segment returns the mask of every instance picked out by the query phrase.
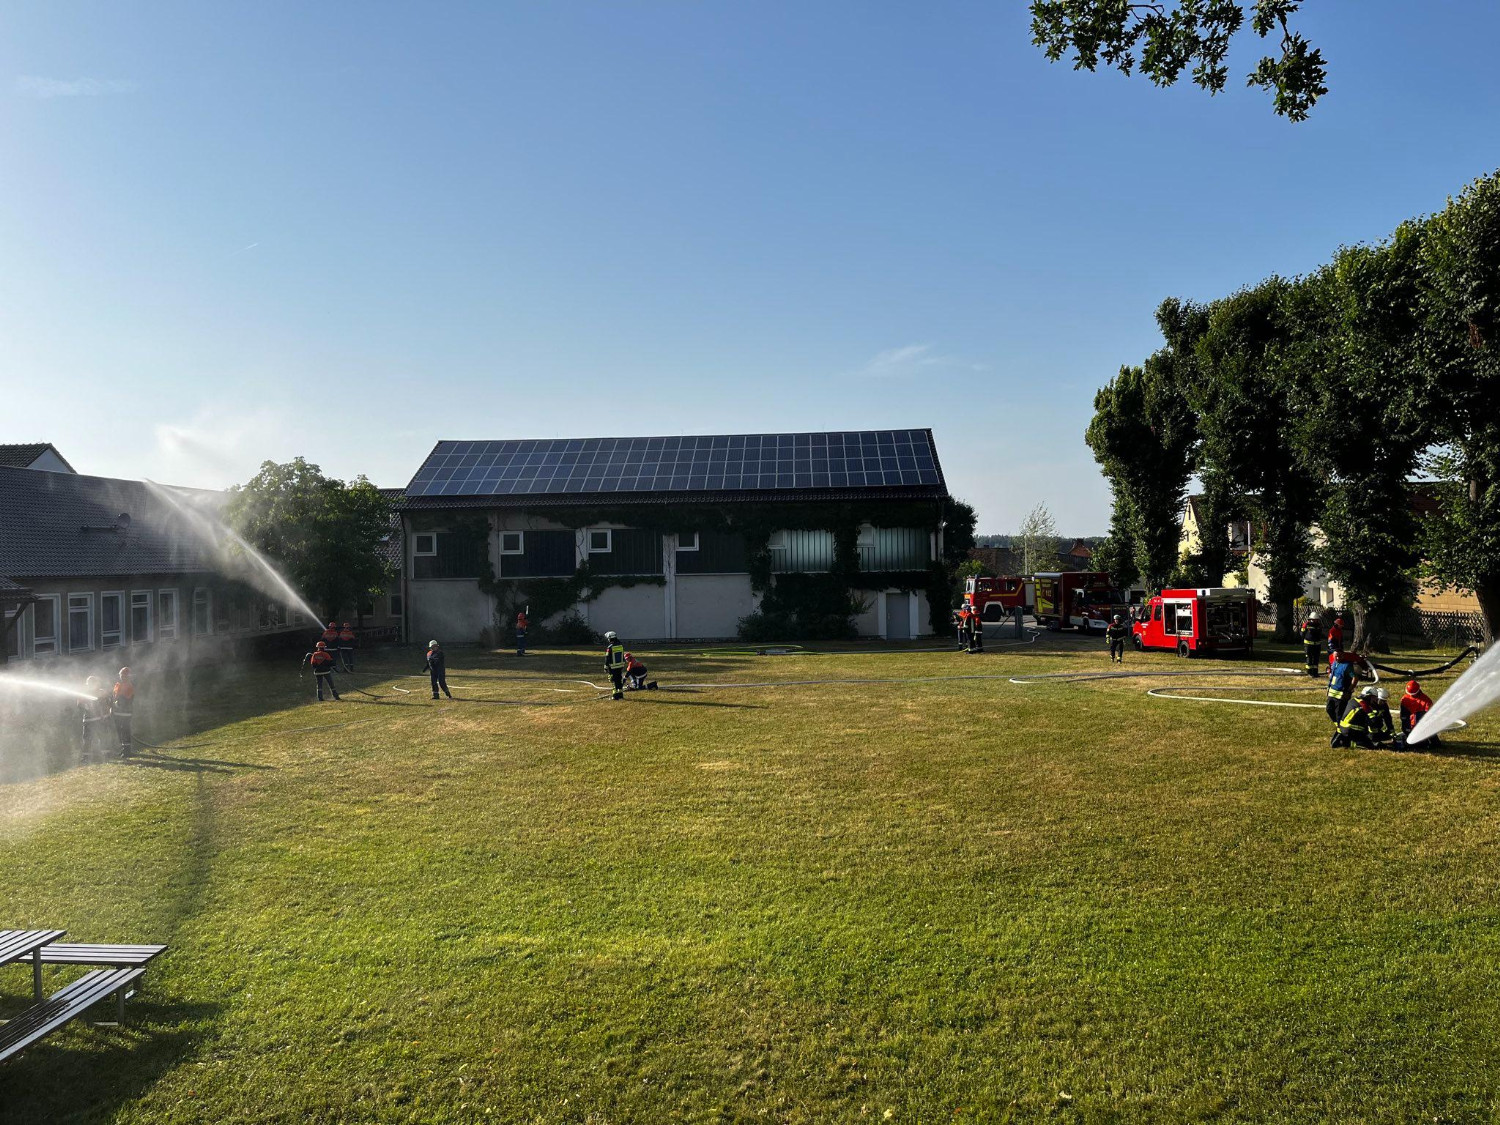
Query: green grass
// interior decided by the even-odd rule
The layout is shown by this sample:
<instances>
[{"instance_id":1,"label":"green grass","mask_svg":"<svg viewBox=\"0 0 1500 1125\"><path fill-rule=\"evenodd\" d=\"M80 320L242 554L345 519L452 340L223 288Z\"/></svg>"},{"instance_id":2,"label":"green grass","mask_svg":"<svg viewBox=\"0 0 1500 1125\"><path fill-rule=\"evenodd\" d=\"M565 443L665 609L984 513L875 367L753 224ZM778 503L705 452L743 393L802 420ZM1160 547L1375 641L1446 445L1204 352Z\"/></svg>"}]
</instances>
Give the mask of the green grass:
<instances>
[{"instance_id":1,"label":"green grass","mask_svg":"<svg viewBox=\"0 0 1500 1125\"><path fill-rule=\"evenodd\" d=\"M760 657L724 652L651 654L652 672L670 683L993 674L1001 679L661 691L614 704L559 678L603 679L593 654L452 655L455 695L539 704L430 703L409 654L371 662L392 679L359 678L371 696L317 706L288 665L223 670L170 722L146 683L137 724L150 741L183 733L177 749L0 788L0 926L65 926L75 940L168 941L124 1032L75 1026L0 1069L0 1116L9 1121L231 1122L1094 1121L1493 1121L1500 1110L1500 928L1500 723L1482 718L1439 754L1329 750L1322 712L1155 701L1133 680L1009 685L1003 675L1107 668L1098 642L1055 640L971 657L948 652ZM28 970L0 969L0 1002L13 1012L27 1002ZM1201 671L1211 684L1215 665L1131 654L1130 669Z\"/></svg>"}]
</instances>

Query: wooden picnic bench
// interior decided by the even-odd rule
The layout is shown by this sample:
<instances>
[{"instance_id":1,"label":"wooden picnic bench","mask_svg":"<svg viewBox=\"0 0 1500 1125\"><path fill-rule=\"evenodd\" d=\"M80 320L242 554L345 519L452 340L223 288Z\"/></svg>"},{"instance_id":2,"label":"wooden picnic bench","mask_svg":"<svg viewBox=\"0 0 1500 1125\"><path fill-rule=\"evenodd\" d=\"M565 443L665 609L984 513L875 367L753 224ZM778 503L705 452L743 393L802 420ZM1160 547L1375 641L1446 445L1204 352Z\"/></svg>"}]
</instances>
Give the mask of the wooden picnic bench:
<instances>
[{"instance_id":1,"label":"wooden picnic bench","mask_svg":"<svg viewBox=\"0 0 1500 1125\"><path fill-rule=\"evenodd\" d=\"M116 997L119 1026L125 1023L125 1003L150 962L167 948L161 945L112 945L60 943L54 940L65 932L60 931L0 931L0 964L26 960L32 961L35 1004L17 1017L0 1026L0 1062L10 1058L110 996ZM98 966L45 999L42 994L41 965Z\"/></svg>"}]
</instances>

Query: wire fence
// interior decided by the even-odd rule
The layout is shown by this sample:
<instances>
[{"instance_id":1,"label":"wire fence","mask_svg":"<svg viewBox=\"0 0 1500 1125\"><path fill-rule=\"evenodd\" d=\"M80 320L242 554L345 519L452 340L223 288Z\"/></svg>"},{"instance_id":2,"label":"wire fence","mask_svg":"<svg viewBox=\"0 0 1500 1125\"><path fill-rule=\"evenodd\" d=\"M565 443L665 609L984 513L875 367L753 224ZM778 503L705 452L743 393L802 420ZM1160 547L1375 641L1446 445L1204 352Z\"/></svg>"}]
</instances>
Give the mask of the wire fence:
<instances>
[{"instance_id":1,"label":"wire fence","mask_svg":"<svg viewBox=\"0 0 1500 1125\"><path fill-rule=\"evenodd\" d=\"M1411 607L1392 614L1386 619L1387 634L1439 648L1455 648L1483 642L1483 618L1479 612L1430 611ZM1293 609L1293 629L1299 629L1315 608L1324 622L1330 622L1337 613L1344 611L1347 623L1352 629L1353 613L1332 608L1297 606ZM1258 607L1258 621L1262 626L1275 627L1277 620L1275 605L1260 603Z\"/></svg>"}]
</instances>

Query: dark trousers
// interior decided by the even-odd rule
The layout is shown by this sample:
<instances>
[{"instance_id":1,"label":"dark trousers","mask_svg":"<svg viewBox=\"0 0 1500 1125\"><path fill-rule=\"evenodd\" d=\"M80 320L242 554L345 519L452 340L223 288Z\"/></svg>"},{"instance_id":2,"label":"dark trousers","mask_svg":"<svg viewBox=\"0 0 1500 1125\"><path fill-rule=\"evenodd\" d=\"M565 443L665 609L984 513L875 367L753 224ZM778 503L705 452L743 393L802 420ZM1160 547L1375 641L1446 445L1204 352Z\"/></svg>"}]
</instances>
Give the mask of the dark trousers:
<instances>
[{"instance_id":1,"label":"dark trousers","mask_svg":"<svg viewBox=\"0 0 1500 1125\"><path fill-rule=\"evenodd\" d=\"M516 632L517 657L524 657L526 650L526 631L519 629Z\"/></svg>"},{"instance_id":2,"label":"dark trousers","mask_svg":"<svg viewBox=\"0 0 1500 1125\"><path fill-rule=\"evenodd\" d=\"M976 622L971 629L969 641L969 652L983 652L984 648L984 634L982 625Z\"/></svg>"},{"instance_id":3,"label":"dark trousers","mask_svg":"<svg viewBox=\"0 0 1500 1125\"><path fill-rule=\"evenodd\" d=\"M1122 639L1109 641L1109 649L1112 661L1123 663L1123 656L1125 649L1125 641Z\"/></svg>"},{"instance_id":4,"label":"dark trousers","mask_svg":"<svg viewBox=\"0 0 1500 1125\"><path fill-rule=\"evenodd\" d=\"M439 699L439 690L449 698L453 698L448 688L445 670L429 669L433 700Z\"/></svg>"},{"instance_id":5,"label":"dark trousers","mask_svg":"<svg viewBox=\"0 0 1500 1125\"><path fill-rule=\"evenodd\" d=\"M351 646L339 648L339 655L345 671L352 672L354 668L354 648Z\"/></svg>"},{"instance_id":6,"label":"dark trousers","mask_svg":"<svg viewBox=\"0 0 1500 1125\"><path fill-rule=\"evenodd\" d=\"M121 754L127 757L132 750L132 716L127 713L116 712L113 716Z\"/></svg>"},{"instance_id":7,"label":"dark trousers","mask_svg":"<svg viewBox=\"0 0 1500 1125\"><path fill-rule=\"evenodd\" d=\"M109 736L104 718L83 719L82 757L85 762L102 758L110 747Z\"/></svg>"},{"instance_id":8,"label":"dark trousers","mask_svg":"<svg viewBox=\"0 0 1500 1125\"><path fill-rule=\"evenodd\" d=\"M339 694L334 683L332 672L315 672L314 676L316 687L317 700L323 701L325 682L333 700L340 700Z\"/></svg>"},{"instance_id":9,"label":"dark trousers","mask_svg":"<svg viewBox=\"0 0 1500 1125\"><path fill-rule=\"evenodd\" d=\"M614 699L622 699L624 690L624 669L608 669L612 682Z\"/></svg>"},{"instance_id":10,"label":"dark trousers","mask_svg":"<svg viewBox=\"0 0 1500 1125\"><path fill-rule=\"evenodd\" d=\"M1321 674L1321 648L1316 644L1304 644L1305 663L1310 676L1317 676Z\"/></svg>"},{"instance_id":11,"label":"dark trousers","mask_svg":"<svg viewBox=\"0 0 1500 1125\"><path fill-rule=\"evenodd\" d=\"M1326 711L1330 720L1336 724L1341 721L1349 697L1347 693L1339 696L1329 696Z\"/></svg>"}]
</instances>

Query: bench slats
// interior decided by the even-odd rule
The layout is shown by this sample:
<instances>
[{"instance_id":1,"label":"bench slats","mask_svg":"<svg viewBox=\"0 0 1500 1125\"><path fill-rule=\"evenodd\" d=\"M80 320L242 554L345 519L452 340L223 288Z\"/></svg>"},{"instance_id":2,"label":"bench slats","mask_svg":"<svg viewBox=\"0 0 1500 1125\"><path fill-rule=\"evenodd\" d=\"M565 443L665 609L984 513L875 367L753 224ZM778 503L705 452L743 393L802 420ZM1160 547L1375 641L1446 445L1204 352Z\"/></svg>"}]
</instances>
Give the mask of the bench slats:
<instances>
[{"instance_id":1,"label":"bench slats","mask_svg":"<svg viewBox=\"0 0 1500 1125\"><path fill-rule=\"evenodd\" d=\"M112 994L127 988L145 974L144 967L93 970L0 1028L0 1061L9 1058L55 1030Z\"/></svg>"},{"instance_id":2,"label":"bench slats","mask_svg":"<svg viewBox=\"0 0 1500 1125\"><path fill-rule=\"evenodd\" d=\"M69 965L144 966L167 949L165 945L116 945L94 944L54 943L41 948L41 960L44 964Z\"/></svg>"}]
</instances>

